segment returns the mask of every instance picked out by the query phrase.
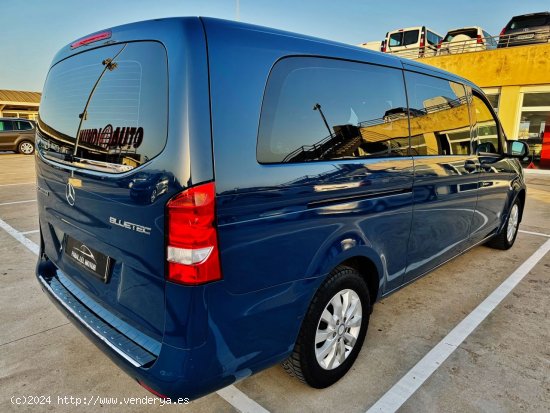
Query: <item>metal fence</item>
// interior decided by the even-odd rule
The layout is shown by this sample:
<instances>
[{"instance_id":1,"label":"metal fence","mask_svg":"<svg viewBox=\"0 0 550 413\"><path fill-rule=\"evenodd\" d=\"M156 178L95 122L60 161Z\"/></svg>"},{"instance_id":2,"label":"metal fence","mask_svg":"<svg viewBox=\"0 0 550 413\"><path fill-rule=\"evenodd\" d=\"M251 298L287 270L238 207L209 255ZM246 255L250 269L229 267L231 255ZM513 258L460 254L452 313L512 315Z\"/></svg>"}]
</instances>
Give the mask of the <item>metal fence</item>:
<instances>
[{"instance_id":1,"label":"metal fence","mask_svg":"<svg viewBox=\"0 0 550 413\"><path fill-rule=\"evenodd\" d=\"M406 47L399 50L387 50L386 53L393 54L397 56L412 59L437 56L467 53L492 50L499 48L503 48L528 45L541 44L550 42L550 31L540 31L524 32L498 36L484 37L480 36L466 40L446 42L441 42L437 45L429 44L423 47Z\"/></svg>"}]
</instances>

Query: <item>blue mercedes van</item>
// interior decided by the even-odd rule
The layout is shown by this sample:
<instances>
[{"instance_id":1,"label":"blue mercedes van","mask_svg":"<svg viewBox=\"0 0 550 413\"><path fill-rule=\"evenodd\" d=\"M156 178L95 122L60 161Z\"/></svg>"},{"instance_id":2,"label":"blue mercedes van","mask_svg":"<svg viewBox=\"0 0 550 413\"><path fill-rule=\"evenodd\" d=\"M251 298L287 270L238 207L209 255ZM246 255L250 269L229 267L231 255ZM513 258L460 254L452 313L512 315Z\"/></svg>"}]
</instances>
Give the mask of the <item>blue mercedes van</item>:
<instances>
[{"instance_id":1,"label":"blue mercedes van","mask_svg":"<svg viewBox=\"0 0 550 413\"><path fill-rule=\"evenodd\" d=\"M36 165L41 244L36 276L50 299L113 361L148 390L165 397L199 397L280 362L288 372L317 389L332 385L350 369L364 343L373 303L480 243L503 249L513 246L525 202L526 190L519 159L527 154L526 144L507 140L495 113L479 87L452 74L408 60L347 45L261 27L208 18L172 18L129 24L92 34L62 48L54 58L44 86L36 136Z\"/></svg>"}]
</instances>

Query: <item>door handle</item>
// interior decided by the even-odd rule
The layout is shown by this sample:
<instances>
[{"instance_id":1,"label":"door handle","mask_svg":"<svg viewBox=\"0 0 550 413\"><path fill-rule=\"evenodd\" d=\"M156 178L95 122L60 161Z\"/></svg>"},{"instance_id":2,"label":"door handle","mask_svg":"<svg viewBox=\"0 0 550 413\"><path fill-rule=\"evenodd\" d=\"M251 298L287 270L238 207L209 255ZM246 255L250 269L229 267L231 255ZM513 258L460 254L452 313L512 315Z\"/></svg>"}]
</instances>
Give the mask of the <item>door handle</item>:
<instances>
[{"instance_id":1,"label":"door handle","mask_svg":"<svg viewBox=\"0 0 550 413\"><path fill-rule=\"evenodd\" d=\"M464 165L464 169L468 172L470 173L474 172L478 170L479 164L473 160L466 160Z\"/></svg>"}]
</instances>

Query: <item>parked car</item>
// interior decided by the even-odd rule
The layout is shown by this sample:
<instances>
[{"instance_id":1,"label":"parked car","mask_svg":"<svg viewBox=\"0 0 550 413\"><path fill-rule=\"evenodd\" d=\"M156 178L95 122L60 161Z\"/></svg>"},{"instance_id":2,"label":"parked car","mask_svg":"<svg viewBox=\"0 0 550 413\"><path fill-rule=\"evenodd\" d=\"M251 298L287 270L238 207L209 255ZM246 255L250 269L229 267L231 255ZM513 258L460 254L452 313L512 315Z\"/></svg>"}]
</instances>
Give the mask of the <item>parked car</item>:
<instances>
[{"instance_id":1,"label":"parked car","mask_svg":"<svg viewBox=\"0 0 550 413\"><path fill-rule=\"evenodd\" d=\"M443 55L461 53L488 50L497 48L497 42L491 35L480 27L475 26L451 30L445 36L438 46L438 54Z\"/></svg>"},{"instance_id":2,"label":"parked car","mask_svg":"<svg viewBox=\"0 0 550 413\"><path fill-rule=\"evenodd\" d=\"M421 57L432 56L437 53L437 47L443 37L434 31L424 26L417 26L404 29L399 29L386 33L385 40L383 46L383 52L395 54L404 57L413 59Z\"/></svg>"},{"instance_id":3,"label":"parked car","mask_svg":"<svg viewBox=\"0 0 550 413\"><path fill-rule=\"evenodd\" d=\"M15 151L22 154L29 155L34 154L35 130L34 122L26 119L14 118L0 118L0 150L7 151Z\"/></svg>"},{"instance_id":4,"label":"parked car","mask_svg":"<svg viewBox=\"0 0 550 413\"><path fill-rule=\"evenodd\" d=\"M499 37L498 48L534 44L546 43L550 42L550 12L544 12L528 14L513 17L507 25L502 30Z\"/></svg>"},{"instance_id":5,"label":"parked car","mask_svg":"<svg viewBox=\"0 0 550 413\"><path fill-rule=\"evenodd\" d=\"M116 27L84 37L62 48L53 60L44 86L37 133L37 195L40 229L40 253L35 275L52 302L113 361L145 388L162 397L195 399L280 362L287 371L316 389L334 384L350 369L363 345L374 303L481 242L504 250L513 246L525 201L525 182L517 157L524 157L528 148L521 142L507 143L498 119L480 88L465 79L436 68L355 47L266 28L209 18L176 18L155 20ZM134 202L128 183L138 179L150 188L162 181L162 196L147 196L147 202ZM439 95L457 103L426 114L425 105ZM462 154L450 150L454 140L467 141ZM393 108L406 115L380 121Z\"/></svg>"}]
</instances>

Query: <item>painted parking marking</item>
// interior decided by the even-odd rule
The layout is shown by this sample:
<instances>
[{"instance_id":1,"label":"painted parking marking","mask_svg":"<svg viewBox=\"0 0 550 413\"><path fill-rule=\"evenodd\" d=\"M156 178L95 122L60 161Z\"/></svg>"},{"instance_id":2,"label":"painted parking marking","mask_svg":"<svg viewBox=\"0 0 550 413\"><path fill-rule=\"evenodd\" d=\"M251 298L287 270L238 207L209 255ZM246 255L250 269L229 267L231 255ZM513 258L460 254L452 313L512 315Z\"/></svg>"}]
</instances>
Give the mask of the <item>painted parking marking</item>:
<instances>
[{"instance_id":1,"label":"painted parking marking","mask_svg":"<svg viewBox=\"0 0 550 413\"><path fill-rule=\"evenodd\" d=\"M0 220L0 228L4 229L5 231L19 242L28 249L36 255L38 255L39 251L39 246L32 241L27 238L21 233L1 219Z\"/></svg>"},{"instance_id":2,"label":"painted parking marking","mask_svg":"<svg viewBox=\"0 0 550 413\"><path fill-rule=\"evenodd\" d=\"M537 232L523 230L519 230L517 231L523 233L527 234L540 236L545 237L550 237L550 234L546 234Z\"/></svg>"},{"instance_id":3,"label":"painted parking marking","mask_svg":"<svg viewBox=\"0 0 550 413\"><path fill-rule=\"evenodd\" d=\"M269 411L264 408L234 386L231 385L218 391L217 390L217 394L243 413L269 413Z\"/></svg>"},{"instance_id":4,"label":"painted parking marking","mask_svg":"<svg viewBox=\"0 0 550 413\"><path fill-rule=\"evenodd\" d=\"M383 412L396 412L464 341L498 305L517 285L529 272L550 250L550 238L539 248L477 307L452 330L410 370L369 409L366 413Z\"/></svg>"},{"instance_id":5,"label":"painted parking marking","mask_svg":"<svg viewBox=\"0 0 550 413\"><path fill-rule=\"evenodd\" d=\"M21 232L22 235L26 235L38 233L41 231L38 229L36 230L34 230Z\"/></svg>"},{"instance_id":6,"label":"painted parking marking","mask_svg":"<svg viewBox=\"0 0 550 413\"><path fill-rule=\"evenodd\" d=\"M250 398L234 386L232 385L215 392L221 397L239 411L243 413L269 413L269 411ZM6 232L36 255L39 253L39 246L32 241L25 237L24 233L16 230L0 218L0 228L4 229ZM26 233L30 233L33 231L28 231Z\"/></svg>"},{"instance_id":7,"label":"painted parking marking","mask_svg":"<svg viewBox=\"0 0 550 413\"><path fill-rule=\"evenodd\" d=\"M0 203L0 206L11 205L25 203L36 202L36 199L32 199L30 200L15 201L11 202Z\"/></svg>"}]
</instances>

